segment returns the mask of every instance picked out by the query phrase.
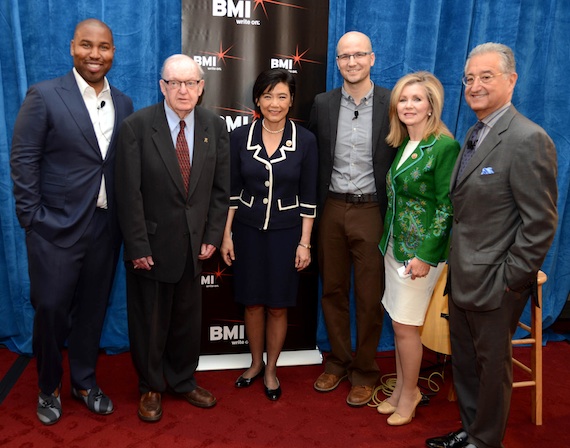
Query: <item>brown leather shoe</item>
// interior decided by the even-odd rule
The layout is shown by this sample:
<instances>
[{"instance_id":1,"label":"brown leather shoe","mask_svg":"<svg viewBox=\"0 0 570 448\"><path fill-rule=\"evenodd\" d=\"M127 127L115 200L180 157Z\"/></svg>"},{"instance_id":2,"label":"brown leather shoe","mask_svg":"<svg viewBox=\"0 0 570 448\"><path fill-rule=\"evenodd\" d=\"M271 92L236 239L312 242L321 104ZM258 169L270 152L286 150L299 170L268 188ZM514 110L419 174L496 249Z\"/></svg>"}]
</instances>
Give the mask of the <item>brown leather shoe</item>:
<instances>
[{"instance_id":1,"label":"brown leather shoe","mask_svg":"<svg viewBox=\"0 0 570 448\"><path fill-rule=\"evenodd\" d=\"M357 386L352 386L346 400L348 405L355 407L360 407L366 405L371 399L373 394L374 388L370 386L359 385Z\"/></svg>"},{"instance_id":2,"label":"brown leather shoe","mask_svg":"<svg viewBox=\"0 0 570 448\"><path fill-rule=\"evenodd\" d=\"M347 378L346 374L342 376L338 376L334 374L323 372L317 379L314 384L314 388L318 391L323 392L328 392L336 389L340 382Z\"/></svg>"},{"instance_id":3,"label":"brown leather shoe","mask_svg":"<svg viewBox=\"0 0 570 448\"><path fill-rule=\"evenodd\" d=\"M217 401L215 397L208 391L201 387L197 386L193 391L181 394L189 403L195 406L203 408L209 408L214 406Z\"/></svg>"},{"instance_id":4,"label":"brown leather shoe","mask_svg":"<svg viewBox=\"0 0 570 448\"><path fill-rule=\"evenodd\" d=\"M138 415L140 419L146 422L156 422L160 420L162 416L161 395L160 393L151 391L146 393L141 396L139 404Z\"/></svg>"}]
</instances>

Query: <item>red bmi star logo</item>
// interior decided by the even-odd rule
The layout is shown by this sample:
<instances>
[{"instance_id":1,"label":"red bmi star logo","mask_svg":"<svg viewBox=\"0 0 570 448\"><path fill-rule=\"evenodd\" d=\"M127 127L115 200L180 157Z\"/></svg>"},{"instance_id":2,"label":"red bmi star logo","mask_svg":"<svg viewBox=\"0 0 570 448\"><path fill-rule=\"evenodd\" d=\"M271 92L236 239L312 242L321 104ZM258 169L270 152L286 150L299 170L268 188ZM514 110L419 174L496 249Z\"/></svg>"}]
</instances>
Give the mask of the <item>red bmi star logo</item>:
<instances>
[{"instance_id":1,"label":"red bmi star logo","mask_svg":"<svg viewBox=\"0 0 570 448\"><path fill-rule=\"evenodd\" d=\"M215 56L220 60L226 65L226 59L231 59L242 60L244 59L236 56L229 55L228 52L232 49L234 45L232 45L225 50L223 48L223 44L224 43L220 42L219 51L217 52L213 52L201 51L201 53Z\"/></svg>"},{"instance_id":2,"label":"red bmi star logo","mask_svg":"<svg viewBox=\"0 0 570 448\"><path fill-rule=\"evenodd\" d=\"M254 10L260 5L263 10L266 17L267 19L268 17L267 11L266 8L266 4L274 4L279 6L283 6L292 8L301 9L305 9L307 8L296 5L288 4L280 1L274 0L254 0L255 3Z\"/></svg>"},{"instance_id":3,"label":"red bmi star logo","mask_svg":"<svg viewBox=\"0 0 570 448\"><path fill-rule=\"evenodd\" d=\"M308 53L309 49L308 49L301 53L299 53L299 49L297 44L295 54L288 55L278 54L277 55L277 56L293 60L294 64L299 66L300 68L301 66L301 62L304 62L317 64L321 64L321 62L314 60L309 59L305 59L304 56Z\"/></svg>"}]
</instances>

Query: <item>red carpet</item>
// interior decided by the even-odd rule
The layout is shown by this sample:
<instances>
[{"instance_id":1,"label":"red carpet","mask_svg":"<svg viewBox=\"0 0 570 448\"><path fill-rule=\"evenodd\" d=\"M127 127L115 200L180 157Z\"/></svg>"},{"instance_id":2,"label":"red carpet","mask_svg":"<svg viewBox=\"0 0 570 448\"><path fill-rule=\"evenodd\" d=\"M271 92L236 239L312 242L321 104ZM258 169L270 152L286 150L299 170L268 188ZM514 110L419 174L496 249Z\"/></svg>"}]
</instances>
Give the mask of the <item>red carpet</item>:
<instances>
[{"instance_id":1,"label":"red carpet","mask_svg":"<svg viewBox=\"0 0 570 448\"><path fill-rule=\"evenodd\" d=\"M212 409L198 409L175 397L167 395L163 398L164 416L158 424L142 423L137 416L138 396L135 373L128 353L114 356L101 355L98 369L100 386L114 401L117 410L111 416L98 416L89 412L82 404L70 398L68 372L64 374L62 395L63 417L59 423L50 427L43 426L34 415L37 396L35 361L31 361L14 387L0 406L0 446L28 448L73 447L83 448L148 447L287 447L424 447L424 439L457 429L460 425L456 404L446 399L451 379L448 366L445 370L446 377L441 390L433 396L429 405L419 408L412 423L402 427L391 427L386 424L386 417L379 415L374 408L351 408L344 402L350 386L344 381L337 390L324 394L314 392L312 384L322 370L321 366L286 367L278 370L284 396L277 402L271 402L264 397L262 381L258 381L247 390L234 388L233 384L240 371L198 372L197 378L200 385L212 391L218 397L218 405ZM570 437L567 430L570 420L570 381L568 371L570 344L556 341L544 347L544 426L534 426L530 419L530 388L515 389L505 444L506 448L529 447L570 447ZM4 375L18 356L4 349L0 349L0 379ZM393 352L379 354L378 362L383 373L394 372ZM426 366L436 362L435 353L427 351L425 357ZM516 348L516 354L522 359L528 358L529 348Z\"/></svg>"}]
</instances>

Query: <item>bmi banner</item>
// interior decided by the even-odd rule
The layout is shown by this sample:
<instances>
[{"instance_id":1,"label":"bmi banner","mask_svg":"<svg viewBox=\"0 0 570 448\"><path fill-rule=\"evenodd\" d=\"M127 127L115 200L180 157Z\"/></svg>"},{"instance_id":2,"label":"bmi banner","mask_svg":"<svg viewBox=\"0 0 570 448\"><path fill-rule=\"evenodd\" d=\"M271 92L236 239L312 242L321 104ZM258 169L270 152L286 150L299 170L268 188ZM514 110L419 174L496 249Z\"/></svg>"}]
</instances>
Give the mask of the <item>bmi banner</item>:
<instances>
[{"instance_id":1,"label":"bmi banner","mask_svg":"<svg viewBox=\"0 0 570 448\"><path fill-rule=\"evenodd\" d=\"M217 113L226 121L229 132L256 119L251 93L254 81L261 71L271 68L288 69L296 79L296 93L289 117L302 125L307 121L314 96L326 89L326 64L328 29L328 0L182 0L182 52L192 56L205 71L205 88L200 105ZM248 352L242 309L233 301L232 270L217 256L205 264L201 279L203 290L202 354L227 354ZM318 279L315 253L313 265L302 273L297 307L289 310L289 326L284 350L314 349L316 345Z\"/></svg>"}]
</instances>

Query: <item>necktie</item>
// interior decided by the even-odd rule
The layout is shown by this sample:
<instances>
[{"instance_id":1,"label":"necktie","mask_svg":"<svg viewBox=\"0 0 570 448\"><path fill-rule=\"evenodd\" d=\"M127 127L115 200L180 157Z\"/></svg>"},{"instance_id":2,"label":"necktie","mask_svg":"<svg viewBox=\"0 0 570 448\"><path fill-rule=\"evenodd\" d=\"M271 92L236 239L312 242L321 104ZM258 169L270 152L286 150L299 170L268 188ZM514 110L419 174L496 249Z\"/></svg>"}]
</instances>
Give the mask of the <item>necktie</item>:
<instances>
[{"instance_id":1,"label":"necktie","mask_svg":"<svg viewBox=\"0 0 570 448\"><path fill-rule=\"evenodd\" d=\"M478 141L480 132L485 125L482 121L478 121L474 127L466 146L464 153L462 157L458 174L457 179L460 179L467 165L475 153L475 149Z\"/></svg>"},{"instance_id":2,"label":"necktie","mask_svg":"<svg viewBox=\"0 0 570 448\"><path fill-rule=\"evenodd\" d=\"M180 130L177 137L176 146L176 152L185 188L187 194L188 193L188 189L190 172L191 168L189 154L189 150L187 142L185 137L184 130L186 124L182 119L180 122Z\"/></svg>"}]
</instances>

